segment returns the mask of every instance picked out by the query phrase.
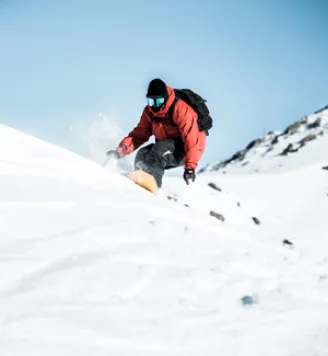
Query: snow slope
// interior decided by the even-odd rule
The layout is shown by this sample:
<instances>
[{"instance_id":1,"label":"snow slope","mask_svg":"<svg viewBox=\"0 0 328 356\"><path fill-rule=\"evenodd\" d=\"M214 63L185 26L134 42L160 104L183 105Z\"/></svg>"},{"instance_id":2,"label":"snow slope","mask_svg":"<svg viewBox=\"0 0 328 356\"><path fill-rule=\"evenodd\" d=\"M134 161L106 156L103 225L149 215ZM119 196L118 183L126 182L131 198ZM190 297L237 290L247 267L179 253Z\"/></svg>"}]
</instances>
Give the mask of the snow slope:
<instances>
[{"instance_id":1,"label":"snow slope","mask_svg":"<svg viewBox=\"0 0 328 356\"><path fill-rule=\"evenodd\" d=\"M212 163L201 170L204 172L218 171L221 173L240 173L269 172L274 170L284 171L294 169L323 160L327 163L328 141L328 106L310 115L305 117L289 126L282 132L270 132L265 137L259 138L253 141L244 149L235 153L230 159L220 162Z\"/></svg>"},{"instance_id":2,"label":"snow slope","mask_svg":"<svg viewBox=\"0 0 328 356\"><path fill-rule=\"evenodd\" d=\"M0 276L0 354L5 356L54 355L144 355L285 355L328 356L328 254L326 234L328 197L327 172L319 168L319 163L292 172L233 176L211 173L198 176L196 184L187 188L181 178L167 177L159 196L153 196L126 179L72 153L4 126L0 126ZM245 308L240 301L245 296L251 296L256 303ZM291 247L282 245L282 239L289 239L295 244ZM254 216L260 220L260 226L254 223Z\"/></svg>"}]
</instances>

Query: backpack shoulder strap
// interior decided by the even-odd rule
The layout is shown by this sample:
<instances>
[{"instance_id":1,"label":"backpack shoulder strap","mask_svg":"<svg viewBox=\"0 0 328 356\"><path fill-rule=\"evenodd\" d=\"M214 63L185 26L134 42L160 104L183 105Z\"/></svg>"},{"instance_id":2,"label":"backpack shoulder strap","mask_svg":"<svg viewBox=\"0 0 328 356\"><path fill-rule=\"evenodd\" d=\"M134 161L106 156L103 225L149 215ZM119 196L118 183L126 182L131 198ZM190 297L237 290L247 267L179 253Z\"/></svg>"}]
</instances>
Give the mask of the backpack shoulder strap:
<instances>
[{"instance_id":1,"label":"backpack shoulder strap","mask_svg":"<svg viewBox=\"0 0 328 356\"><path fill-rule=\"evenodd\" d=\"M174 101L168 111L168 117L172 119L173 121L173 112L176 104L179 99L178 97L175 97Z\"/></svg>"}]
</instances>

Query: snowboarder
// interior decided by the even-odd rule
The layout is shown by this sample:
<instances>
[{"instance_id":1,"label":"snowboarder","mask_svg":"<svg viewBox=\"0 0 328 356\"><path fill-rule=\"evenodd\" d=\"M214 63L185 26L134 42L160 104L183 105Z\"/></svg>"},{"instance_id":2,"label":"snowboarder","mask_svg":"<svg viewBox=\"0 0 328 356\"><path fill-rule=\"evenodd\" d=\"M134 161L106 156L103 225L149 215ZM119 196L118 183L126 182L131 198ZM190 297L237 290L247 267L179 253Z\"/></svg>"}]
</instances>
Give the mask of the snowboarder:
<instances>
[{"instance_id":1,"label":"snowboarder","mask_svg":"<svg viewBox=\"0 0 328 356\"><path fill-rule=\"evenodd\" d=\"M196 177L195 170L202 155L204 153L206 141L206 132L199 130L196 111L184 101L176 98L174 90L166 85L161 79L155 79L150 82L146 96L148 100L148 104L144 109L139 123L119 145L115 150L111 150L107 152L108 158L120 159L138 149L143 144L148 141L151 136L155 135L155 143L147 145L139 150L135 159L135 169L143 171L153 176L158 187L161 187L163 175L165 170L177 167L184 165L184 171L183 178L188 185L190 181L194 182Z\"/></svg>"}]
</instances>

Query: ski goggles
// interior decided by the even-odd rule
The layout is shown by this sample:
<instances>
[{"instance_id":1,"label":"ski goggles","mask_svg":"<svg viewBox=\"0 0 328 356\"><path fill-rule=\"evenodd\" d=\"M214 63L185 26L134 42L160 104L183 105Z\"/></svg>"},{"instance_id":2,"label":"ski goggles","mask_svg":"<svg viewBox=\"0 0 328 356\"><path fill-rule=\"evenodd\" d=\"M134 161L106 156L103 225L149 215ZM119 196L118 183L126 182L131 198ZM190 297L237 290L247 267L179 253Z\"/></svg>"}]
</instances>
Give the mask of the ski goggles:
<instances>
[{"instance_id":1,"label":"ski goggles","mask_svg":"<svg viewBox=\"0 0 328 356\"><path fill-rule=\"evenodd\" d=\"M164 104L165 100L165 98L163 97L159 97L155 98L148 98L148 104L149 106L158 108L160 107Z\"/></svg>"}]
</instances>

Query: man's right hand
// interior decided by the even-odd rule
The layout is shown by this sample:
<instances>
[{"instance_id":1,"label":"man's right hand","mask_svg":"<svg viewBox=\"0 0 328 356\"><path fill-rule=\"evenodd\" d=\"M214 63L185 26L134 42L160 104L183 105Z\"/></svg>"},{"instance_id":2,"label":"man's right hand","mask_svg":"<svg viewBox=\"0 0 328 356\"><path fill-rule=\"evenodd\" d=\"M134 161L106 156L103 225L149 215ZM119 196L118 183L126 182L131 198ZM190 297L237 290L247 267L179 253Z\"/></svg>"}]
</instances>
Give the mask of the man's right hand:
<instances>
[{"instance_id":1,"label":"man's right hand","mask_svg":"<svg viewBox=\"0 0 328 356\"><path fill-rule=\"evenodd\" d=\"M118 159L120 158L119 154L117 150L109 150L106 154L109 159L119 160Z\"/></svg>"}]
</instances>

